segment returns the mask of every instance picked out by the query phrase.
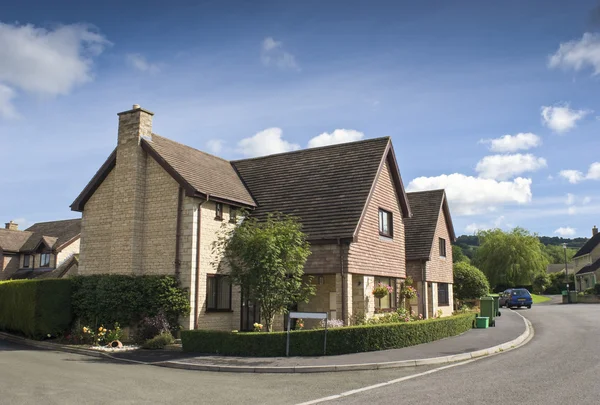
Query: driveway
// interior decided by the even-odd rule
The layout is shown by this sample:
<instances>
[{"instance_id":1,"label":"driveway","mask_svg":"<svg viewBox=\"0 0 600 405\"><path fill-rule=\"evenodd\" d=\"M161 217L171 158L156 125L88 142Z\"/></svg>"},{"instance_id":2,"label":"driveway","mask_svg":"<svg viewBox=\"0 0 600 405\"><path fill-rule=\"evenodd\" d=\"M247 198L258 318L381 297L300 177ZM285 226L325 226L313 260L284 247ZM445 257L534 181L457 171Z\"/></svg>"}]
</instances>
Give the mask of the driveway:
<instances>
[{"instance_id":1,"label":"driveway","mask_svg":"<svg viewBox=\"0 0 600 405\"><path fill-rule=\"evenodd\" d=\"M0 404L98 404L102 403L133 404L151 403L290 404L314 401L345 392L345 397L332 400L328 403L379 403L496 404L517 403L538 404L597 404L600 396L600 386L596 384L600 369L600 353L597 349L597 338L600 334L600 305L538 305L529 310L520 310L532 323L535 329L535 338L522 348L463 364L455 364L442 369L437 366L386 370L319 374L235 374L177 370L144 365L118 363L73 354L35 350L10 344L0 343ZM409 379L388 383L403 378Z\"/></svg>"}]
</instances>

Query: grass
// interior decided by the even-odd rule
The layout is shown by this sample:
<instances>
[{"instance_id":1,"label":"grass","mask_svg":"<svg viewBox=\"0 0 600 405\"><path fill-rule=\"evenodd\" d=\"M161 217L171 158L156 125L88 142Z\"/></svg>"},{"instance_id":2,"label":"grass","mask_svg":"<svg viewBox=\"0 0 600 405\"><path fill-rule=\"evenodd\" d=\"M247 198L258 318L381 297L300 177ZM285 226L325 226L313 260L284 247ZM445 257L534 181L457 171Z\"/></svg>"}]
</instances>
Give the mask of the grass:
<instances>
[{"instance_id":1,"label":"grass","mask_svg":"<svg viewBox=\"0 0 600 405\"><path fill-rule=\"evenodd\" d=\"M550 298L534 294L531 294L533 301L534 304L537 304L545 302L550 301Z\"/></svg>"}]
</instances>

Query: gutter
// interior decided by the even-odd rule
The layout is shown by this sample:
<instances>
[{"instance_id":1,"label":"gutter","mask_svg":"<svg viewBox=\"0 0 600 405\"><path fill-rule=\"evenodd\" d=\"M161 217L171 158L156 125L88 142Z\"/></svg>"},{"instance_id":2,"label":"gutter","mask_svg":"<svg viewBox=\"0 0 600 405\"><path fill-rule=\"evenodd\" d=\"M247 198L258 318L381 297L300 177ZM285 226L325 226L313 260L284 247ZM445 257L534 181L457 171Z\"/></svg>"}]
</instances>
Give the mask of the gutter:
<instances>
[{"instance_id":1,"label":"gutter","mask_svg":"<svg viewBox=\"0 0 600 405\"><path fill-rule=\"evenodd\" d=\"M340 258L341 285L342 305L342 312L341 317L344 324L349 325L346 322L347 313L346 288L347 275L344 271L343 247L343 246L339 237L337 241L338 242Z\"/></svg>"},{"instance_id":2,"label":"gutter","mask_svg":"<svg viewBox=\"0 0 600 405\"><path fill-rule=\"evenodd\" d=\"M197 220L197 224L196 259L196 264L195 281L196 281L194 297L194 329L198 329L199 325L199 300L200 278L200 261L201 257L200 253L201 239L201 214L202 210L201 208L203 201L198 204Z\"/></svg>"},{"instance_id":3,"label":"gutter","mask_svg":"<svg viewBox=\"0 0 600 405\"><path fill-rule=\"evenodd\" d=\"M177 216L176 225L176 233L175 260L174 264L175 268L175 277L178 282L180 281L180 267L181 263L180 256L180 250L181 228L181 222L183 199L183 192L184 190L182 186L179 187L178 196Z\"/></svg>"}]
</instances>

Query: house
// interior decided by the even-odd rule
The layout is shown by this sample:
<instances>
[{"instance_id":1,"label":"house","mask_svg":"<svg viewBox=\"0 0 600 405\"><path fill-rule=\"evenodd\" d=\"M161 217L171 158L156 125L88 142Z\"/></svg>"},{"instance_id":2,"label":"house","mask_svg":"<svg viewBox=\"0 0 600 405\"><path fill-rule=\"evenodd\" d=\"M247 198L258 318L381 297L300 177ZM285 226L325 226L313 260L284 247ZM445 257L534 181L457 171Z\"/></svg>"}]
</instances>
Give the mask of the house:
<instances>
[{"instance_id":1,"label":"house","mask_svg":"<svg viewBox=\"0 0 600 405\"><path fill-rule=\"evenodd\" d=\"M18 229L18 224L11 221L5 224L5 228L0 230L0 261L1 267L0 280L42 277L59 277L77 273L77 257L80 245L81 219L72 219L37 223L23 231Z\"/></svg>"},{"instance_id":2,"label":"house","mask_svg":"<svg viewBox=\"0 0 600 405\"><path fill-rule=\"evenodd\" d=\"M548 275L556 273L565 273L565 264L549 264L547 267L546 272ZM567 268L569 274L575 274L574 271L575 271L575 267L574 263L568 263Z\"/></svg>"},{"instance_id":3,"label":"house","mask_svg":"<svg viewBox=\"0 0 600 405\"><path fill-rule=\"evenodd\" d=\"M413 311L428 317L436 316L440 310L443 317L453 313L453 264L451 243L456 239L446 195L443 189L431 191L415 192L407 194L413 217L405 218L406 251L407 273L416 284L416 288L419 295L417 299L412 300Z\"/></svg>"},{"instance_id":4,"label":"house","mask_svg":"<svg viewBox=\"0 0 600 405\"><path fill-rule=\"evenodd\" d=\"M116 148L70 207L82 213L82 229L79 274L173 274L189 292L192 311L183 324L185 328L237 329L247 330L260 319L259 308L237 287L231 285L227 276L219 271L219 258L214 259L211 246L222 227L235 226L237 211L243 207L259 218L276 211L299 217L311 246L311 253L305 266L305 274L313 276L317 294L307 304L299 303L297 310L327 312L330 318L342 319L347 325L356 316L372 316L375 312L396 308L397 292L406 275L404 219L412 216L390 138L381 138L234 161L228 161L152 133L153 113L134 105L131 110L120 113ZM394 292L379 300L372 296L372 289L378 281L393 286Z\"/></svg>"},{"instance_id":5,"label":"house","mask_svg":"<svg viewBox=\"0 0 600 405\"><path fill-rule=\"evenodd\" d=\"M574 256L573 258L576 274L576 287L580 292L588 288L594 287L600 277L600 235L596 226L592 227L592 236L579 250Z\"/></svg>"}]
</instances>

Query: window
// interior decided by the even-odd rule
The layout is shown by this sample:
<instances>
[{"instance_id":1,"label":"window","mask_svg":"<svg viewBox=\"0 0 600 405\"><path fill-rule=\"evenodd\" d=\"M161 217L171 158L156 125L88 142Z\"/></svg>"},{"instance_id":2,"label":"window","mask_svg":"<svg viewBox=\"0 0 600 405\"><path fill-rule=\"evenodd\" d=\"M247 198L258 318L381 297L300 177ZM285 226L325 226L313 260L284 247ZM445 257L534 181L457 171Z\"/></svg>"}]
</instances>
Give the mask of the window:
<instances>
[{"instance_id":1,"label":"window","mask_svg":"<svg viewBox=\"0 0 600 405\"><path fill-rule=\"evenodd\" d=\"M207 311L231 311L231 284L228 276L216 275L207 275Z\"/></svg>"},{"instance_id":2,"label":"window","mask_svg":"<svg viewBox=\"0 0 600 405\"><path fill-rule=\"evenodd\" d=\"M30 260L31 256L29 255L24 255L23 263L23 267L26 268L30 267Z\"/></svg>"},{"instance_id":3,"label":"window","mask_svg":"<svg viewBox=\"0 0 600 405\"><path fill-rule=\"evenodd\" d=\"M237 213L235 207L231 206L230 205L230 210L229 212L230 218L229 222L232 223L236 223L237 221Z\"/></svg>"},{"instance_id":4,"label":"window","mask_svg":"<svg viewBox=\"0 0 600 405\"><path fill-rule=\"evenodd\" d=\"M449 306L449 288L447 283L438 283L438 306Z\"/></svg>"},{"instance_id":5,"label":"window","mask_svg":"<svg viewBox=\"0 0 600 405\"><path fill-rule=\"evenodd\" d=\"M50 254L48 253L42 253L40 256L40 267L48 267L50 263Z\"/></svg>"},{"instance_id":6,"label":"window","mask_svg":"<svg viewBox=\"0 0 600 405\"><path fill-rule=\"evenodd\" d=\"M392 213L383 209L379 209L379 235L387 237L393 237L393 226Z\"/></svg>"},{"instance_id":7,"label":"window","mask_svg":"<svg viewBox=\"0 0 600 405\"><path fill-rule=\"evenodd\" d=\"M439 248L440 256L442 257L446 257L446 243L445 239L441 238L439 238Z\"/></svg>"},{"instance_id":8,"label":"window","mask_svg":"<svg viewBox=\"0 0 600 405\"><path fill-rule=\"evenodd\" d=\"M375 309L389 309L396 308L396 299L397 295L396 286L396 278L380 277L374 277L375 287L380 283L384 285L391 286L394 291L381 299L375 298Z\"/></svg>"},{"instance_id":9,"label":"window","mask_svg":"<svg viewBox=\"0 0 600 405\"><path fill-rule=\"evenodd\" d=\"M222 203L216 203L216 214L215 219L218 220L222 220L223 218L223 207Z\"/></svg>"}]
</instances>

